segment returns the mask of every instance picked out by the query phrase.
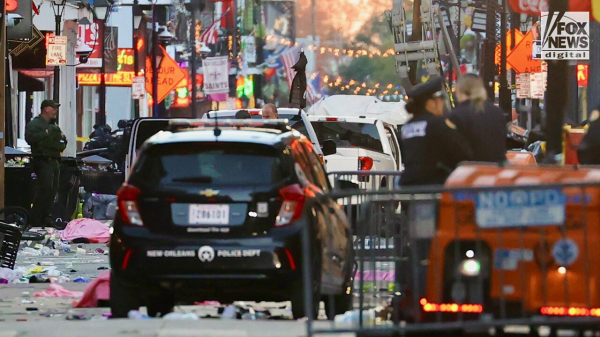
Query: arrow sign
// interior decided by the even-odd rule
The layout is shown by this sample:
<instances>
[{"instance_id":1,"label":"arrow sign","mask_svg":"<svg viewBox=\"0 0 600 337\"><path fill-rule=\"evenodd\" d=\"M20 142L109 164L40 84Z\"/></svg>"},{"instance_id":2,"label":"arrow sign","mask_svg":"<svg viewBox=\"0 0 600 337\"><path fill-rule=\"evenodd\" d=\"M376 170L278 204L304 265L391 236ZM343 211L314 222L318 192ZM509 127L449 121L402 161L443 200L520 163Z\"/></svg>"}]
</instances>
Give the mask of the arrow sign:
<instances>
[{"instance_id":1,"label":"arrow sign","mask_svg":"<svg viewBox=\"0 0 600 337\"><path fill-rule=\"evenodd\" d=\"M178 66L177 62L170 57L164 48L165 47L160 46L160 51L163 56L158 65L157 88L157 102L161 102L168 96L170 92L174 90L183 79L186 78L186 72ZM152 79L153 81L151 60L149 56L146 61L146 91L154 97L154 93L152 91Z\"/></svg>"},{"instance_id":2,"label":"arrow sign","mask_svg":"<svg viewBox=\"0 0 600 337\"><path fill-rule=\"evenodd\" d=\"M532 53L534 41L532 32L530 30L516 46L514 50L508 55L507 59L507 63L511 65L514 70L518 73L534 73L542 71L541 64L541 60L536 60L532 58Z\"/></svg>"}]
</instances>

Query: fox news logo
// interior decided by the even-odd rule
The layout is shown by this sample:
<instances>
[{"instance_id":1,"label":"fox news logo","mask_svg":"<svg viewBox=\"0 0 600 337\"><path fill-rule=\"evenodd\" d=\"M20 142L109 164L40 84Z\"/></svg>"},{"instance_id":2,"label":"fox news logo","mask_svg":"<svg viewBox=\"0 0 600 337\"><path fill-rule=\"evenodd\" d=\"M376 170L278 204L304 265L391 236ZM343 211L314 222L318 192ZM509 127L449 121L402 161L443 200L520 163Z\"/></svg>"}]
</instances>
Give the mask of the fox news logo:
<instances>
[{"instance_id":1,"label":"fox news logo","mask_svg":"<svg viewBox=\"0 0 600 337\"><path fill-rule=\"evenodd\" d=\"M542 12L541 19L542 48L541 52L542 58L546 60L589 60L590 37L589 36L589 12Z\"/></svg>"}]
</instances>

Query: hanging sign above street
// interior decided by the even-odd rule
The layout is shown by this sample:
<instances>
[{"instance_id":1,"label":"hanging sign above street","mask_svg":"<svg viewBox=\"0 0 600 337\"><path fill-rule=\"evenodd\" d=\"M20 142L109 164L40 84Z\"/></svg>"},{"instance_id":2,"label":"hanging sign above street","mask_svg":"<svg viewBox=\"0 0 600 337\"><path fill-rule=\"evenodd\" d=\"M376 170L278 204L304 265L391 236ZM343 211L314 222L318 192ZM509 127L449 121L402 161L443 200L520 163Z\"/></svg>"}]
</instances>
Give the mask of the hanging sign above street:
<instances>
[{"instance_id":1,"label":"hanging sign above street","mask_svg":"<svg viewBox=\"0 0 600 337\"><path fill-rule=\"evenodd\" d=\"M528 73L541 72L541 61L533 59L532 55L533 49L533 45L534 41L532 32L530 30L523 38L515 47L513 51L508 55L507 59L507 63L511 65L514 70L518 73Z\"/></svg>"},{"instance_id":2,"label":"hanging sign above street","mask_svg":"<svg viewBox=\"0 0 600 337\"><path fill-rule=\"evenodd\" d=\"M229 92L229 84L228 59L224 56L219 57L210 57L203 61L203 67L205 72L204 85L204 90L205 94L220 94Z\"/></svg>"},{"instance_id":3,"label":"hanging sign above street","mask_svg":"<svg viewBox=\"0 0 600 337\"><path fill-rule=\"evenodd\" d=\"M514 12L519 13L539 16L542 11L548 11L548 0L509 0L509 4L511 8L512 8Z\"/></svg>"},{"instance_id":4,"label":"hanging sign above street","mask_svg":"<svg viewBox=\"0 0 600 337\"><path fill-rule=\"evenodd\" d=\"M186 72L178 66L177 62L170 57L164 47L159 46L161 52L163 56L158 67L158 74L157 79L158 83L157 88L157 102L162 102L177 86L186 76ZM147 57L146 64L146 82L145 86L147 92L154 96L152 89L153 74L152 69L151 59Z\"/></svg>"}]
</instances>

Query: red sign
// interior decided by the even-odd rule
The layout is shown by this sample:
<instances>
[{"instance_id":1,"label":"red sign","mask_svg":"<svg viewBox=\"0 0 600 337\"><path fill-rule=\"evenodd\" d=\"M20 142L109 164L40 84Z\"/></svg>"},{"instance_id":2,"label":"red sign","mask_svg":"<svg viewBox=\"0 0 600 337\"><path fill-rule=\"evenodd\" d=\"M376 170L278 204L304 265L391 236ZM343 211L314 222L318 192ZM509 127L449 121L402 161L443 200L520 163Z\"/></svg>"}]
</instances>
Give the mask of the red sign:
<instances>
[{"instance_id":1,"label":"red sign","mask_svg":"<svg viewBox=\"0 0 600 337\"><path fill-rule=\"evenodd\" d=\"M511 53L507 57L507 61L517 73L531 73L542 72L542 67L541 60L537 59L532 59L532 55L533 35L530 30L523 38L515 47Z\"/></svg>"},{"instance_id":2,"label":"red sign","mask_svg":"<svg viewBox=\"0 0 600 337\"><path fill-rule=\"evenodd\" d=\"M585 87L589 86L588 85L588 78L589 66L584 64L580 64L578 65L577 66L577 78L578 86Z\"/></svg>"},{"instance_id":3,"label":"red sign","mask_svg":"<svg viewBox=\"0 0 600 337\"><path fill-rule=\"evenodd\" d=\"M103 37L102 29L100 23L94 22L89 25L78 25L78 38L77 45L78 47L84 44L91 48L92 52L89 57L87 63L81 64L76 67L81 68L99 68L102 66L102 62L101 45Z\"/></svg>"},{"instance_id":4,"label":"red sign","mask_svg":"<svg viewBox=\"0 0 600 337\"><path fill-rule=\"evenodd\" d=\"M541 12L549 12L549 0L509 0L509 3L512 8L514 12L537 16L541 16ZM592 1L598 1L596 0L569 0L569 11L575 11L590 12L590 17L593 18L592 7Z\"/></svg>"},{"instance_id":5,"label":"red sign","mask_svg":"<svg viewBox=\"0 0 600 337\"><path fill-rule=\"evenodd\" d=\"M118 73L105 74L105 84L108 86L131 86L133 82L134 72L116 72ZM79 85L95 86L99 85L101 80L101 73L78 73L77 78Z\"/></svg>"},{"instance_id":6,"label":"red sign","mask_svg":"<svg viewBox=\"0 0 600 337\"><path fill-rule=\"evenodd\" d=\"M5 4L7 13L8 12L15 11L18 7L18 1L16 0L6 0Z\"/></svg>"},{"instance_id":7,"label":"red sign","mask_svg":"<svg viewBox=\"0 0 600 337\"><path fill-rule=\"evenodd\" d=\"M186 72L178 66L177 62L170 57L164 48L165 47L160 46L160 50L163 56L158 67L157 86L157 100L159 103L164 100L169 93L175 89L182 80L186 78ZM152 80L153 78L151 60L147 57L146 64L146 88L147 92L153 95L152 88Z\"/></svg>"}]
</instances>

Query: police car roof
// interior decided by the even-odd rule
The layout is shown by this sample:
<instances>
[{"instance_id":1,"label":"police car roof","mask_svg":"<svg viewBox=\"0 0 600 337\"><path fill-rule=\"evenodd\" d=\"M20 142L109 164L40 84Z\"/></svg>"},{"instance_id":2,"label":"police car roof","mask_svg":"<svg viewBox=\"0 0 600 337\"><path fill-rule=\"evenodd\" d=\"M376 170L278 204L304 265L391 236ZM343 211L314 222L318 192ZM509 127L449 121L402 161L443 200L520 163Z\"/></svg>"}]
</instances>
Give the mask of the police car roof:
<instances>
[{"instance_id":1,"label":"police car roof","mask_svg":"<svg viewBox=\"0 0 600 337\"><path fill-rule=\"evenodd\" d=\"M246 128L234 129L223 126L220 127L221 133L217 138L214 134L214 128L210 128L194 129L176 132L166 131L162 131L149 138L146 143L150 145L176 143L199 142L230 142L251 143L269 145L275 145L281 142L285 139L294 138L300 138L301 134L296 131L287 131L283 132L279 130L259 128Z\"/></svg>"}]
</instances>

